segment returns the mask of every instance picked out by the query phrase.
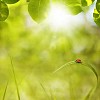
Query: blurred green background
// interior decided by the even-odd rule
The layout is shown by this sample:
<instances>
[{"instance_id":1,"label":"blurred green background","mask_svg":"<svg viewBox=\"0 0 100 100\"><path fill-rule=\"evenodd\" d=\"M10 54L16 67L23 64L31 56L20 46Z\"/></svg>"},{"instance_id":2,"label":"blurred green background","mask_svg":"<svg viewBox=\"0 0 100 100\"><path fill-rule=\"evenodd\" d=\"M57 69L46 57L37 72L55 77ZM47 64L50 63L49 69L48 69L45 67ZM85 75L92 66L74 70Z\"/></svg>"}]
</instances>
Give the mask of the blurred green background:
<instances>
[{"instance_id":1,"label":"blurred green background","mask_svg":"<svg viewBox=\"0 0 100 100\"><path fill-rule=\"evenodd\" d=\"M9 54L12 58L15 73L21 99L22 100L84 100L85 97L93 86L94 88L96 84L96 78L93 72L88 68L79 64L75 64L68 66L65 67L56 73L54 74L51 73L54 71L65 63L72 61L78 58L87 62L94 64L96 71L97 69L98 76L100 76L100 28L96 26L93 22L90 21L88 17L90 16L88 12L88 14L81 13L76 16L73 17L78 17L70 22L64 27L66 28L59 28L55 30L54 25L53 27L46 22L45 21L38 24L32 20L28 13L27 8L27 4L23 2L21 4L20 2L13 5L9 5L10 12L9 16L6 21L2 22L0 22L0 100L2 100L6 85L8 80L10 80L9 81L5 97L5 100L18 100L14 78L11 65L11 60L9 56ZM100 86L99 84L96 90L92 96L90 100L100 100ZM92 7L90 7L91 11Z\"/></svg>"}]
</instances>

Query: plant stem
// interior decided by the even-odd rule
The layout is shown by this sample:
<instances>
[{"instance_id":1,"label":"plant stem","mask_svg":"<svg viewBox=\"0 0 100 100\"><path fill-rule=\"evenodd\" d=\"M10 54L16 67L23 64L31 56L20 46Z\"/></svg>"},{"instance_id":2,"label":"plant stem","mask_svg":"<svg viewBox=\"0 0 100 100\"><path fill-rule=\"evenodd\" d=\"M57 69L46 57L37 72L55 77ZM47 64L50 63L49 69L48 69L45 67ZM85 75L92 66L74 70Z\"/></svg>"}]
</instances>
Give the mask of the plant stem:
<instances>
[{"instance_id":1,"label":"plant stem","mask_svg":"<svg viewBox=\"0 0 100 100\"><path fill-rule=\"evenodd\" d=\"M18 86L15 73L13 64L12 57L8 54L9 57L11 62L12 70L13 74L16 87L18 98L18 100L20 100L20 96Z\"/></svg>"}]
</instances>

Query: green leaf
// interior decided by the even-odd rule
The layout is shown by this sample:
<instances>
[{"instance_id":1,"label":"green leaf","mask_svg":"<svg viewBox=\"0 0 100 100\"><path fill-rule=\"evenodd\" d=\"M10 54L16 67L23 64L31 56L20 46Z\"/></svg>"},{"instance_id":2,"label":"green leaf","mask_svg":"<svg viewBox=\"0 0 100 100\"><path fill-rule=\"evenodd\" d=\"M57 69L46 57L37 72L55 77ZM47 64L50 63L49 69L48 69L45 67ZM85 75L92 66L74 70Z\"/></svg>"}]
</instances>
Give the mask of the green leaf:
<instances>
[{"instance_id":1,"label":"green leaf","mask_svg":"<svg viewBox=\"0 0 100 100\"><path fill-rule=\"evenodd\" d=\"M97 0L96 7L97 10L100 14L100 0Z\"/></svg>"},{"instance_id":2,"label":"green leaf","mask_svg":"<svg viewBox=\"0 0 100 100\"><path fill-rule=\"evenodd\" d=\"M75 15L78 14L83 11L81 5L79 4L74 5L72 6L73 5L68 6L68 8L71 12L71 13Z\"/></svg>"},{"instance_id":3,"label":"green leaf","mask_svg":"<svg viewBox=\"0 0 100 100\"><path fill-rule=\"evenodd\" d=\"M2 21L6 20L9 14L9 10L7 5L2 1L0 1L0 21Z\"/></svg>"},{"instance_id":4,"label":"green leaf","mask_svg":"<svg viewBox=\"0 0 100 100\"><path fill-rule=\"evenodd\" d=\"M96 0L81 0L81 3L83 7L85 6L89 6Z\"/></svg>"},{"instance_id":5,"label":"green leaf","mask_svg":"<svg viewBox=\"0 0 100 100\"><path fill-rule=\"evenodd\" d=\"M29 4L28 5L28 10L30 15L35 21L39 22L46 18L48 14L48 11L50 7L50 0L30 0Z\"/></svg>"},{"instance_id":6,"label":"green leaf","mask_svg":"<svg viewBox=\"0 0 100 100\"><path fill-rule=\"evenodd\" d=\"M100 14L95 8L94 11L93 15L95 23L99 26L100 26Z\"/></svg>"},{"instance_id":7,"label":"green leaf","mask_svg":"<svg viewBox=\"0 0 100 100\"><path fill-rule=\"evenodd\" d=\"M19 1L20 0L1 0L8 4L13 4Z\"/></svg>"},{"instance_id":8,"label":"green leaf","mask_svg":"<svg viewBox=\"0 0 100 100\"><path fill-rule=\"evenodd\" d=\"M63 2L69 10L70 10L72 14L76 14L75 15L80 13L81 11L82 13L81 1L79 0L64 0L60 1Z\"/></svg>"}]
</instances>

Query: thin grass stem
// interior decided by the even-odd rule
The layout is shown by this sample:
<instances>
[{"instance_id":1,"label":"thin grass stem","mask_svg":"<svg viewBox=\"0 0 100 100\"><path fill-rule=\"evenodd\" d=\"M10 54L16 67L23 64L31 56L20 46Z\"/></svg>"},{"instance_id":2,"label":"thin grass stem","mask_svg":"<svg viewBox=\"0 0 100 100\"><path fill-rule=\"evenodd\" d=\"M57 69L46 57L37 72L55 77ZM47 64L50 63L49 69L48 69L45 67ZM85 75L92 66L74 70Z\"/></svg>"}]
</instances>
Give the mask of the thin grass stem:
<instances>
[{"instance_id":1,"label":"thin grass stem","mask_svg":"<svg viewBox=\"0 0 100 100\"><path fill-rule=\"evenodd\" d=\"M8 86L8 81L7 83L4 91L3 98L2 100L5 100L6 93Z\"/></svg>"},{"instance_id":2,"label":"thin grass stem","mask_svg":"<svg viewBox=\"0 0 100 100\"><path fill-rule=\"evenodd\" d=\"M51 100L45 88L41 82L40 83L40 84L46 95L49 100Z\"/></svg>"},{"instance_id":3,"label":"thin grass stem","mask_svg":"<svg viewBox=\"0 0 100 100\"><path fill-rule=\"evenodd\" d=\"M16 87L17 92L18 100L20 100L20 95L18 86L15 73L14 68L13 61L11 55L10 56L8 52L9 59L10 57L11 66L13 74Z\"/></svg>"},{"instance_id":4,"label":"thin grass stem","mask_svg":"<svg viewBox=\"0 0 100 100\"><path fill-rule=\"evenodd\" d=\"M75 61L71 61L69 62L68 62L64 64L63 65L53 72L53 74L57 72L66 66L68 66L75 63Z\"/></svg>"}]
</instances>

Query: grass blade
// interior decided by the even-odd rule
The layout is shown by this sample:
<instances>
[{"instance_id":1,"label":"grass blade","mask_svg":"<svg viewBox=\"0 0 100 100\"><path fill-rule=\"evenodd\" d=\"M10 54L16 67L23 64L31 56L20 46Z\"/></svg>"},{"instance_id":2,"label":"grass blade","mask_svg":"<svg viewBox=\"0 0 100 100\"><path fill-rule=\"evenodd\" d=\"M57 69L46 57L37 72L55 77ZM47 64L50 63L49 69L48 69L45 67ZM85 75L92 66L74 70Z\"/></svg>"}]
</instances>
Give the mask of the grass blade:
<instances>
[{"instance_id":1,"label":"grass blade","mask_svg":"<svg viewBox=\"0 0 100 100\"><path fill-rule=\"evenodd\" d=\"M3 98L2 100L5 100L6 93L8 86L8 81L7 83L4 91Z\"/></svg>"},{"instance_id":2,"label":"grass blade","mask_svg":"<svg viewBox=\"0 0 100 100\"><path fill-rule=\"evenodd\" d=\"M45 88L41 82L40 83L40 84L46 95L49 100L50 100L50 98Z\"/></svg>"},{"instance_id":3,"label":"grass blade","mask_svg":"<svg viewBox=\"0 0 100 100\"><path fill-rule=\"evenodd\" d=\"M98 75L93 65L89 63L83 63L84 66L86 66L92 70L95 75L97 80L97 85L98 83Z\"/></svg>"},{"instance_id":4,"label":"grass blade","mask_svg":"<svg viewBox=\"0 0 100 100\"><path fill-rule=\"evenodd\" d=\"M97 70L95 70L93 65L89 63L82 63L83 65L89 67L87 68L91 69L94 74L95 74L97 82L96 83L95 87L91 89L87 95L86 96L84 100L89 100L90 98L93 94L98 85L98 75L96 71Z\"/></svg>"},{"instance_id":5,"label":"grass blade","mask_svg":"<svg viewBox=\"0 0 100 100\"><path fill-rule=\"evenodd\" d=\"M53 74L60 70L66 66L68 66L72 64L77 64L75 63L80 64L81 64L88 67L89 68L90 68L95 75L97 80L95 87L94 87L91 89L90 90L88 94L86 96L84 100L89 100L92 95L97 87L98 83L98 75L93 65L89 63L84 62L80 62L82 61L78 59L79 61L79 63L76 59L76 61L73 61L66 63L53 72Z\"/></svg>"},{"instance_id":6,"label":"grass blade","mask_svg":"<svg viewBox=\"0 0 100 100\"><path fill-rule=\"evenodd\" d=\"M14 68L12 57L8 54L9 57L11 62L11 66L13 74L16 87L17 92L18 100L20 100L20 95L18 86L15 73Z\"/></svg>"},{"instance_id":7,"label":"grass blade","mask_svg":"<svg viewBox=\"0 0 100 100\"><path fill-rule=\"evenodd\" d=\"M53 74L57 72L66 66L68 66L76 62L74 61L70 61L72 62L68 62L64 64L56 70L53 72Z\"/></svg>"}]
</instances>

